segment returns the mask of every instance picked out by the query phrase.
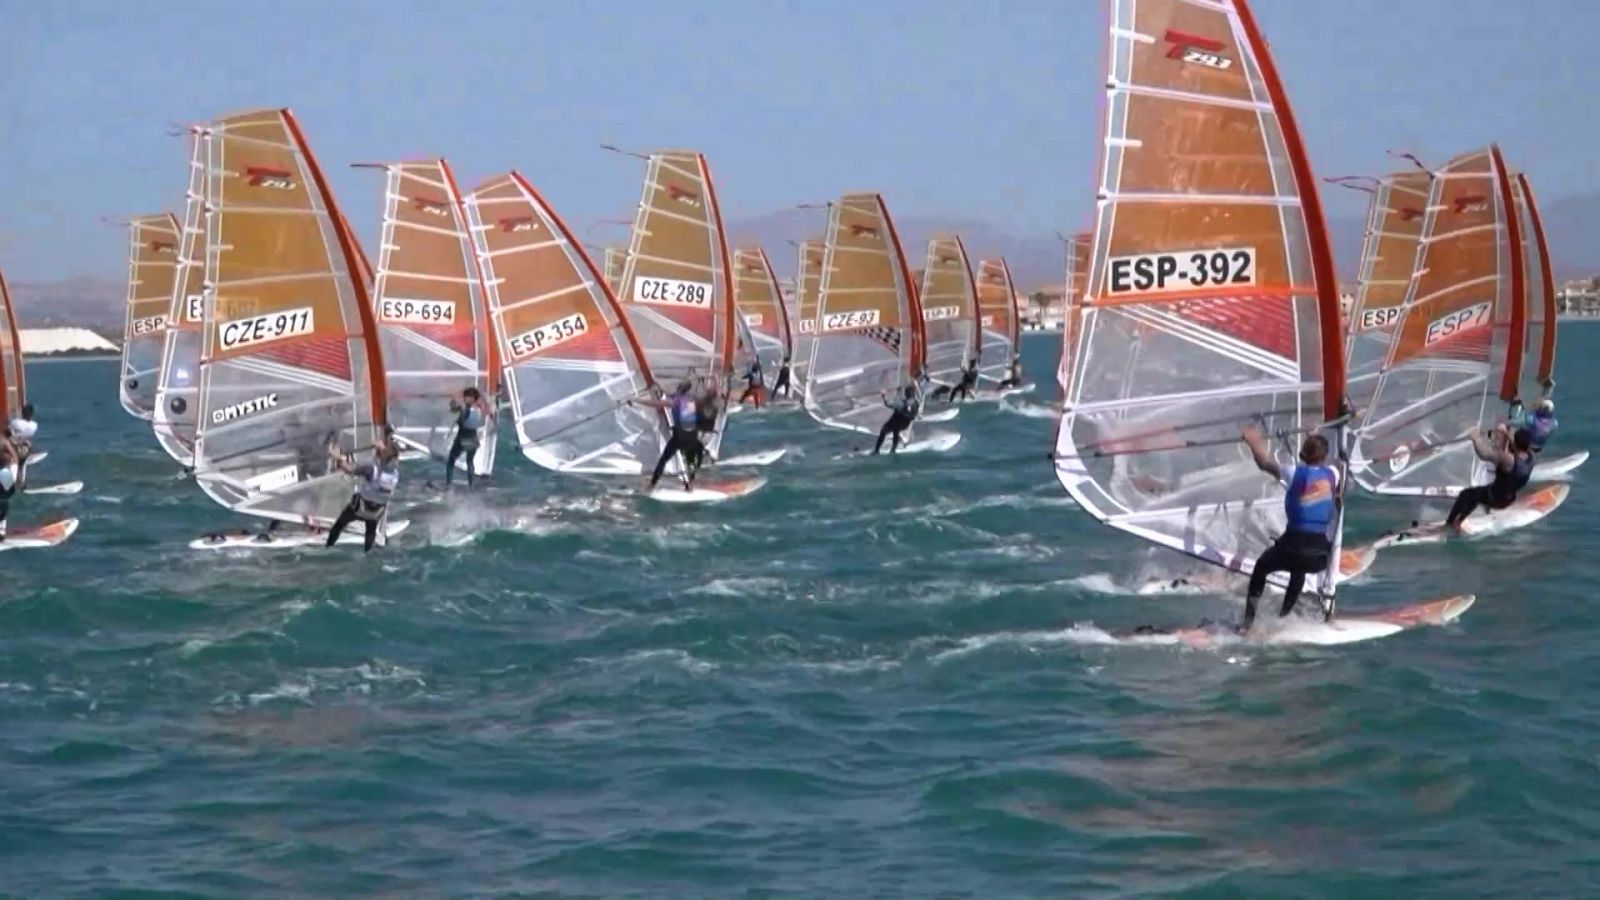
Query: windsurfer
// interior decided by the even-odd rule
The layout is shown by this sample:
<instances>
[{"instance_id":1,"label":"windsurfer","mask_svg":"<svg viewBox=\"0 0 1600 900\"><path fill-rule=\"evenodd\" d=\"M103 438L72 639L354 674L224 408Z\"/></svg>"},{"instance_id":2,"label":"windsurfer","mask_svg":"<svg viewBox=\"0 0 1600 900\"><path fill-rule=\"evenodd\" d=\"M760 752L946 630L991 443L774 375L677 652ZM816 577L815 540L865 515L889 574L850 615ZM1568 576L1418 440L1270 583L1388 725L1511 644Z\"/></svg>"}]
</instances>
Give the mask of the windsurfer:
<instances>
[{"instance_id":1,"label":"windsurfer","mask_svg":"<svg viewBox=\"0 0 1600 900\"><path fill-rule=\"evenodd\" d=\"M1526 428L1529 434L1531 451L1536 454L1541 453L1550 438L1559 426L1555 417L1553 400L1546 396L1536 402L1531 413L1524 408L1519 398L1512 400L1508 417L1508 425L1512 428Z\"/></svg>"},{"instance_id":2,"label":"windsurfer","mask_svg":"<svg viewBox=\"0 0 1600 900\"><path fill-rule=\"evenodd\" d=\"M0 440L0 543L6 539L7 520L10 498L18 491L19 468L17 461L17 454L9 438Z\"/></svg>"},{"instance_id":3,"label":"windsurfer","mask_svg":"<svg viewBox=\"0 0 1600 900\"><path fill-rule=\"evenodd\" d=\"M1251 425L1241 433L1259 470L1272 476L1286 487L1285 506L1287 530L1255 561L1249 581L1241 633L1247 633L1253 625L1258 601L1264 592L1268 575L1285 570L1289 576L1279 617L1288 616L1296 605L1307 575L1327 570L1332 553L1330 532L1336 525L1341 501L1337 470L1328 464L1329 442L1324 436L1314 434L1307 437L1301 447L1298 464L1285 470L1279 466L1258 429Z\"/></svg>"},{"instance_id":4,"label":"windsurfer","mask_svg":"<svg viewBox=\"0 0 1600 900\"><path fill-rule=\"evenodd\" d=\"M780 369L773 388L772 394L775 398L781 394L785 399L789 398L791 387L791 367L792 363L791 356L786 353L783 358Z\"/></svg>"},{"instance_id":5,"label":"windsurfer","mask_svg":"<svg viewBox=\"0 0 1600 900\"><path fill-rule=\"evenodd\" d=\"M1020 360L1014 360L1011 364L1006 378L999 383L998 388L1001 390L1020 387L1022 386L1022 368Z\"/></svg>"},{"instance_id":6,"label":"windsurfer","mask_svg":"<svg viewBox=\"0 0 1600 900\"><path fill-rule=\"evenodd\" d=\"M35 412L33 404L25 402L20 408L18 415L12 418L7 427L9 440L15 452L15 463L17 467L17 489L22 490L26 488L28 461L32 454L33 444L38 432L38 425L34 418Z\"/></svg>"},{"instance_id":7,"label":"windsurfer","mask_svg":"<svg viewBox=\"0 0 1600 900\"><path fill-rule=\"evenodd\" d=\"M979 365L977 359L972 359L962 371L961 378L957 385L950 390L948 396L948 401L953 402L957 400L959 394L964 399L970 399L976 386L979 373Z\"/></svg>"},{"instance_id":8,"label":"windsurfer","mask_svg":"<svg viewBox=\"0 0 1600 900\"><path fill-rule=\"evenodd\" d=\"M469 488L473 485L475 477L474 461L480 442L480 432L493 419L493 411L475 387L469 387L463 390L460 400L450 399L450 410L455 415L456 434L448 454L445 485L451 485L456 461L465 453L467 481Z\"/></svg>"},{"instance_id":9,"label":"windsurfer","mask_svg":"<svg viewBox=\"0 0 1600 900\"><path fill-rule=\"evenodd\" d=\"M330 450L330 456L340 471L356 476L357 486L349 503L335 520L328 534L325 546L333 547L345 529L358 517L365 522L364 549L367 553L373 548L377 533L400 477L398 461L399 454L391 438L375 442L372 462L356 467L345 457Z\"/></svg>"},{"instance_id":10,"label":"windsurfer","mask_svg":"<svg viewBox=\"0 0 1600 900\"><path fill-rule=\"evenodd\" d=\"M753 397L753 405L758 409L762 406L764 389L763 373L759 357L752 357L751 363L743 376L746 382L746 387L738 402L741 406Z\"/></svg>"},{"instance_id":11,"label":"windsurfer","mask_svg":"<svg viewBox=\"0 0 1600 900\"><path fill-rule=\"evenodd\" d=\"M901 433L912 424L920 408L915 385L904 386L901 396L891 400L887 392L882 392L883 402L891 411L890 417L881 428L872 455L879 455L884 439L892 434L891 454L896 453L901 442Z\"/></svg>"},{"instance_id":12,"label":"windsurfer","mask_svg":"<svg viewBox=\"0 0 1600 900\"><path fill-rule=\"evenodd\" d=\"M1458 495L1445 523L1445 528L1459 531L1462 522L1480 506L1493 510L1503 509L1515 502L1519 490L1529 482L1534 466L1531 435L1527 428L1519 428L1508 436L1506 427L1502 424L1495 429L1493 438L1487 438L1480 432L1474 432L1470 437L1474 451L1480 459L1494 464L1495 470L1491 484L1467 488Z\"/></svg>"},{"instance_id":13,"label":"windsurfer","mask_svg":"<svg viewBox=\"0 0 1600 900\"><path fill-rule=\"evenodd\" d=\"M712 378L707 378L704 391L696 398L698 444L693 453L693 468L697 472L708 459L714 463L708 445L709 435L714 434L724 409L726 399L718 382Z\"/></svg>"},{"instance_id":14,"label":"windsurfer","mask_svg":"<svg viewBox=\"0 0 1600 900\"><path fill-rule=\"evenodd\" d=\"M668 410L673 430L655 466L646 490L654 490L669 462L675 454L682 454L686 490L691 490L702 447L698 428L699 406L693 394L693 383L686 379L678 384L671 398L629 400L631 404L643 405Z\"/></svg>"}]
</instances>

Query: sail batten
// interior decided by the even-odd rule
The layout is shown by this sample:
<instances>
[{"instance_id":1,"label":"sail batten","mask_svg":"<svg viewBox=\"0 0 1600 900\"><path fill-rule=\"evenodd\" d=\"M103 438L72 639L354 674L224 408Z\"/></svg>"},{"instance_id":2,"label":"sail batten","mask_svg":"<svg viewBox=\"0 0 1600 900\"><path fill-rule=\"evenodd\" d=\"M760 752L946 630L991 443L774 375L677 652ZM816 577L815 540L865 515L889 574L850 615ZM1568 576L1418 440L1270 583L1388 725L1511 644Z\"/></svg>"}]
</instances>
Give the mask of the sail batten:
<instances>
[{"instance_id":1,"label":"sail batten","mask_svg":"<svg viewBox=\"0 0 1600 900\"><path fill-rule=\"evenodd\" d=\"M26 401L24 363L13 303L4 275L0 271L0 424L9 423Z\"/></svg>"},{"instance_id":2,"label":"sail batten","mask_svg":"<svg viewBox=\"0 0 1600 900\"><path fill-rule=\"evenodd\" d=\"M980 348L980 377L992 385L1008 378L1020 352L1020 325L1015 298L1015 290L1009 267L1004 258L980 260L977 277Z\"/></svg>"},{"instance_id":3,"label":"sail batten","mask_svg":"<svg viewBox=\"0 0 1600 900\"><path fill-rule=\"evenodd\" d=\"M206 218L204 207L206 145L199 129L190 129L190 160L184 216L181 227L178 257L163 343L152 420L157 443L176 461L185 466L192 466L199 407L200 361L205 306Z\"/></svg>"},{"instance_id":4,"label":"sail batten","mask_svg":"<svg viewBox=\"0 0 1600 900\"><path fill-rule=\"evenodd\" d=\"M180 226L175 216L169 212L132 218L128 224L129 236L128 287L123 338L119 398L125 411L141 419L153 419L163 350L168 326L172 292L178 269Z\"/></svg>"}]
</instances>

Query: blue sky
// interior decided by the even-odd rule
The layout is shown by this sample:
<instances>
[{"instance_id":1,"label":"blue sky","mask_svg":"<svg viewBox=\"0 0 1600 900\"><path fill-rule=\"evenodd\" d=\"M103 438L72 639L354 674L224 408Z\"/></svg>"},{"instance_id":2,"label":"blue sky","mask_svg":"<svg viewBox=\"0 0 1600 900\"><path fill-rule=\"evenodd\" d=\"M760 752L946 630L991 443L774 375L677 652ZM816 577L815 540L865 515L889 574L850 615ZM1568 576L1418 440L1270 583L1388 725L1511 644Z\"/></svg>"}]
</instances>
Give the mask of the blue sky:
<instances>
[{"instance_id":1,"label":"blue sky","mask_svg":"<svg viewBox=\"0 0 1600 900\"><path fill-rule=\"evenodd\" d=\"M727 217L758 215L853 189L881 189L897 216L940 215L977 219L1023 236L1085 224L1093 189L1105 16L1101 0L718 2L338 2L49 2L0 0L0 264L15 281L122 272L123 237L99 218L181 208L185 152L171 125L269 104L294 108L347 213L369 243L377 222L377 178L347 162L445 155L465 186L514 165L528 175L575 226L632 213L641 169L636 162L597 149L602 140L633 148L688 145L708 153ZM1256 0L1254 6L1285 81L1318 173L1331 175L1382 170L1385 147L1404 147L1433 160L1496 139L1547 201L1600 188L1593 95L1600 82L1600 3L1584 0ZM1333 214L1358 212L1361 199L1339 190L1326 195Z\"/></svg>"}]
</instances>

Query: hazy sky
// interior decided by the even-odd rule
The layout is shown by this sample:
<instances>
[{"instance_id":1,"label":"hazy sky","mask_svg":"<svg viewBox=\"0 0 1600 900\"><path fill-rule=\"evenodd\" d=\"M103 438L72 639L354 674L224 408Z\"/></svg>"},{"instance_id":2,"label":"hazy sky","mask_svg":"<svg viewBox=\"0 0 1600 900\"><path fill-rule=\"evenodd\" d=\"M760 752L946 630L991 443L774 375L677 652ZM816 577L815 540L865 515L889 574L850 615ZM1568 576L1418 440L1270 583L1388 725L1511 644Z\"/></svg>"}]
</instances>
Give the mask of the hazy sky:
<instances>
[{"instance_id":1,"label":"hazy sky","mask_svg":"<svg viewBox=\"0 0 1600 900\"><path fill-rule=\"evenodd\" d=\"M512 166L522 170L579 230L605 217L631 216L641 164L597 149L602 140L628 147L686 146L707 153L727 217L757 215L853 189L878 189L899 216L939 214L979 219L1021 236L1079 227L1087 221L1099 124L1105 12L1102 0L859 0L680 2L617 0L423 3L394 0L71 2L0 0L0 264L15 281L122 272L123 237L99 218L181 208L186 151L171 126L245 108L286 105L295 111L347 214L370 244L378 216L378 176L345 163L445 155L465 186ZM1254 9L1273 50L1319 175L1384 169L1384 148L1403 146L1433 160L1496 139L1547 200L1597 189L1600 0L1255 0ZM1338 190L1326 195L1333 213L1358 212L1360 199ZM622 233L601 224L591 233L599 240Z\"/></svg>"}]
</instances>

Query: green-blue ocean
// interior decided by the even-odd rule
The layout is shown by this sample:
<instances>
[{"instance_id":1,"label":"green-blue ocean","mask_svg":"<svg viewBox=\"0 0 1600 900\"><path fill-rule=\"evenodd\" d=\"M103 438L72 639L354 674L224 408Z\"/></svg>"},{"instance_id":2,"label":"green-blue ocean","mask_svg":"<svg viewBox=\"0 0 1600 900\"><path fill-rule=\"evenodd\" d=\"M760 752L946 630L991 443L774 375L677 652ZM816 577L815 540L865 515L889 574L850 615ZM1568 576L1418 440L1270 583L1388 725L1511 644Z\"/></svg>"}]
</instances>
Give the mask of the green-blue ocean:
<instances>
[{"instance_id":1,"label":"green-blue ocean","mask_svg":"<svg viewBox=\"0 0 1600 900\"><path fill-rule=\"evenodd\" d=\"M1600 564L1596 472L1577 470L1571 499L1544 522L1491 540L1389 550L1340 597L1345 613L1473 591L1479 602L1459 623L1336 648L1107 647L1081 638L1088 630L1238 617L1243 592L1137 597L1145 579L1190 568L1077 510L1051 473L1056 336L1029 336L1023 355L1037 392L968 406L952 424L965 440L945 455L834 459L861 438L822 429L795 408L734 417L724 452L789 447L757 494L717 506L677 507L538 469L505 444L492 487L427 502L428 464L407 469L400 496L413 527L385 549L224 553L188 550L190 538L241 523L202 494L117 404L115 361L29 362L28 377L49 459L32 470L34 482L86 481L78 497L21 496L12 503L12 527L78 515L82 528L61 548L0 553L0 895L789 897L1334 896L1591 896L1600 891L1600 611L1591 595ZM1600 328L1576 323L1561 332L1560 453L1600 440ZM1353 497L1348 534L1361 541L1417 516L1413 502Z\"/></svg>"}]
</instances>

